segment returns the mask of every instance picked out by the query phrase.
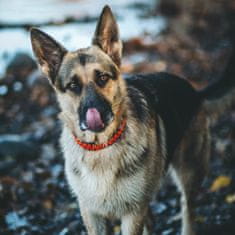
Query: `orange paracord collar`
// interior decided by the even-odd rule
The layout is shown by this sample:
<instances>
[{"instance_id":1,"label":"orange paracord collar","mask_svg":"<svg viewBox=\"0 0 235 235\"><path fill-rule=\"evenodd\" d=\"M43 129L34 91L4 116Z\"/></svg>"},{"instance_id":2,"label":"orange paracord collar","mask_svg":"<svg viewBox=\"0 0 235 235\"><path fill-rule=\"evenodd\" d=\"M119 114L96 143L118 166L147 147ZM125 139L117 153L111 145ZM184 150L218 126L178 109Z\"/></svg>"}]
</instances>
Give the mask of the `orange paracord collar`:
<instances>
[{"instance_id":1,"label":"orange paracord collar","mask_svg":"<svg viewBox=\"0 0 235 235\"><path fill-rule=\"evenodd\" d=\"M117 131L112 137L112 138L108 140L108 142L100 144L94 144L83 142L80 140L73 134L74 139L76 143L80 145L83 149L91 151L97 151L105 148L112 145L113 144L118 140L124 131L126 126L126 119L123 119L122 123L121 123L120 127Z\"/></svg>"}]
</instances>

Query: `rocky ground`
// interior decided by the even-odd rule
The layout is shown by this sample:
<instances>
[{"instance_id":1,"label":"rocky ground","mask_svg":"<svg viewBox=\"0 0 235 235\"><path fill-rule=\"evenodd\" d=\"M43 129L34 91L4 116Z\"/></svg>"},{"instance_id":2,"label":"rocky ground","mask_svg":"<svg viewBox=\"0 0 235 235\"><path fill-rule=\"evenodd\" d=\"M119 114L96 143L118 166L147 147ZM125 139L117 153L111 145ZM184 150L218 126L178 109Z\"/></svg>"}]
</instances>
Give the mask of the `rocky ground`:
<instances>
[{"instance_id":1,"label":"rocky ground","mask_svg":"<svg viewBox=\"0 0 235 235\"><path fill-rule=\"evenodd\" d=\"M60 124L57 119L58 109L53 92L45 78L38 72L35 62L26 54L18 53L9 64L6 73L0 81L0 234L6 235L11 234L49 234L53 235L84 234L84 229L75 198L70 194L63 171L63 158L58 145L58 139L60 131ZM230 55L233 42L228 32L231 26L231 22L223 17L228 7L223 12L200 15L200 20L196 21L184 20L180 18L183 13L179 5L171 6L162 4L146 14L163 14L167 17L169 25L160 35L145 35L124 42L124 56L122 69L124 73L141 73L163 71L173 72L186 78L198 89L203 87L221 76ZM212 128L213 137L211 157L210 172L197 199L197 226L200 234L207 235L230 235L235 234L235 149L234 145L235 133L235 109L224 114ZM171 182L167 180L159 193L156 201L151 204L154 221L154 234L171 235L180 234L180 221L177 216L180 210L179 194ZM186 25L186 31L177 31L177 23ZM114 228L114 233L119 235L120 227L116 222ZM228 10L234 9L232 3ZM194 11L194 17L199 16Z\"/></svg>"}]
</instances>

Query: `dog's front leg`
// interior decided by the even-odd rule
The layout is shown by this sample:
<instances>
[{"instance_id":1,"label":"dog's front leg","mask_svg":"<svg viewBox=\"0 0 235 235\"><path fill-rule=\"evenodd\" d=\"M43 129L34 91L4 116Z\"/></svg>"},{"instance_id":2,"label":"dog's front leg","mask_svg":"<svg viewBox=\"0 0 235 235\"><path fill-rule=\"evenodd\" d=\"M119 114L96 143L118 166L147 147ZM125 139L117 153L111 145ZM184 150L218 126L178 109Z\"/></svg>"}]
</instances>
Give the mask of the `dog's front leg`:
<instances>
[{"instance_id":1,"label":"dog's front leg","mask_svg":"<svg viewBox=\"0 0 235 235\"><path fill-rule=\"evenodd\" d=\"M122 222L121 226L122 234L125 235L149 235L146 224L145 224L147 213L147 209L137 214L133 213L134 214L129 214L122 217L121 222Z\"/></svg>"},{"instance_id":2,"label":"dog's front leg","mask_svg":"<svg viewBox=\"0 0 235 235\"><path fill-rule=\"evenodd\" d=\"M92 212L84 208L80 207L80 209L83 220L84 223L88 233L88 235L108 235L107 224L107 220L103 217Z\"/></svg>"}]
</instances>

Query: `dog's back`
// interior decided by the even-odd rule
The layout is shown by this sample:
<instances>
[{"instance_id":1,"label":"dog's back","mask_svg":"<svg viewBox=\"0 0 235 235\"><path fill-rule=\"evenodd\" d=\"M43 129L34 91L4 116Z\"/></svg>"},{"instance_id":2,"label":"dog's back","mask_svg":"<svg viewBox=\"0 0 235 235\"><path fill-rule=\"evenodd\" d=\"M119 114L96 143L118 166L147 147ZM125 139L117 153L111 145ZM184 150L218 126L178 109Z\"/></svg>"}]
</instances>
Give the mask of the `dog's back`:
<instances>
[{"instance_id":1,"label":"dog's back","mask_svg":"<svg viewBox=\"0 0 235 235\"><path fill-rule=\"evenodd\" d=\"M143 93L145 98L148 103L148 107L149 111L153 116L154 119L157 114L162 118L165 127L166 133L167 157L169 163L176 148L193 118L198 111L201 104L202 100L199 95L188 82L174 75L166 73L154 73L156 74L140 75L131 76L126 79L128 86L129 95L132 99L133 103L141 103L138 100L139 93ZM140 107L136 109L141 115L145 112ZM157 129L156 132L160 132Z\"/></svg>"}]
</instances>

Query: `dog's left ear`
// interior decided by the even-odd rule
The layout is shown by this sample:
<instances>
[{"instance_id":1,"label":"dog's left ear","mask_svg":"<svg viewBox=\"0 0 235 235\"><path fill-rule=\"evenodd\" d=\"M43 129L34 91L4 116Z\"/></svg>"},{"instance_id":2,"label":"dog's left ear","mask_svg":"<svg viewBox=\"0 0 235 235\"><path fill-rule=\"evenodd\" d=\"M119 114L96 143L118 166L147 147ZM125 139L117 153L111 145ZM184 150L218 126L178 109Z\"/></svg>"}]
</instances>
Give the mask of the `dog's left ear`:
<instances>
[{"instance_id":1,"label":"dog's left ear","mask_svg":"<svg viewBox=\"0 0 235 235\"><path fill-rule=\"evenodd\" d=\"M118 66L122 65L121 64L122 48L122 43L119 37L119 32L117 24L114 16L109 6L106 5L103 9L96 28L95 34L93 40L93 45L96 45L100 47L105 53L109 55L116 64Z\"/></svg>"},{"instance_id":2,"label":"dog's left ear","mask_svg":"<svg viewBox=\"0 0 235 235\"><path fill-rule=\"evenodd\" d=\"M32 46L35 56L36 56L43 73L44 73L51 82L53 85L54 83L61 64L64 56L67 52L67 50L61 45L57 42L51 37L47 34L35 28L31 28L31 40Z\"/></svg>"}]
</instances>

